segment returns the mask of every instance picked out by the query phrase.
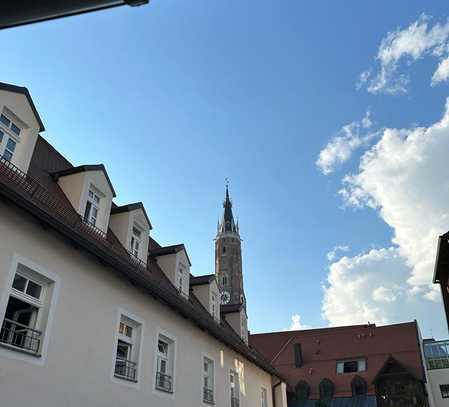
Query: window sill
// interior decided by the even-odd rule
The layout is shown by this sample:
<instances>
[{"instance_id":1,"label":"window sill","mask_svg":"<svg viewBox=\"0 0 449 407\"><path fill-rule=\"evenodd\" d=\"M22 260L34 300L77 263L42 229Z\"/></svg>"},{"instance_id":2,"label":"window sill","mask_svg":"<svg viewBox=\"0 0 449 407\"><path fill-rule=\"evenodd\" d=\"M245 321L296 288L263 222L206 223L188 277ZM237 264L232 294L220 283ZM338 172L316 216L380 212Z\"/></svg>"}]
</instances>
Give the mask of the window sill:
<instances>
[{"instance_id":1,"label":"window sill","mask_svg":"<svg viewBox=\"0 0 449 407\"><path fill-rule=\"evenodd\" d=\"M132 379L125 376L117 375L119 374L114 374L114 377L122 380L134 383L138 383L139 382L135 379Z\"/></svg>"},{"instance_id":2,"label":"window sill","mask_svg":"<svg viewBox=\"0 0 449 407\"><path fill-rule=\"evenodd\" d=\"M161 392L169 394L173 394L174 392L172 390L168 390L157 386L154 388L158 391L162 391Z\"/></svg>"},{"instance_id":3,"label":"window sill","mask_svg":"<svg viewBox=\"0 0 449 407\"><path fill-rule=\"evenodd\" d=\"M1 342L0 343L0 347L3 348L16 352L28 355L29 356L37 358L41 358L42 355L39 353L37 353L11 345Z\"/></svg>"}]
</instances>

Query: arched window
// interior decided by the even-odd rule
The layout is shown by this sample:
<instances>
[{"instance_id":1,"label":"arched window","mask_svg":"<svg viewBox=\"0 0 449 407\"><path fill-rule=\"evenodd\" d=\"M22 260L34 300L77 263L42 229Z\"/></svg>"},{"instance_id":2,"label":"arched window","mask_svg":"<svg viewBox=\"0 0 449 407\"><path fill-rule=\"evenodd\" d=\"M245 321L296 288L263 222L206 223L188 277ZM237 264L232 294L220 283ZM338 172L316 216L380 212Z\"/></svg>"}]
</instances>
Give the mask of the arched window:
<instances>
[{"instance_id":1,"label":"arched window","mask_svg":"<svg viewBox=\"0 0 449 407\"><path fill-rule=\"evenodd\" d=\"M356 375L353 379L351 383L352 395L354 396L361 395L365 395L367 392L367 384L365 380L361 377L357 375Z\"/></svg>"},{"instance_id":2,"label":"arched window","mask_svg":"<svg viewBox=\"0 0 449 407\"><path fill-rule=\"evenodd\" d=\"M226 253L226 248L224 245L222 248L222 252L223 254Z\"/></svg>"},{"instance_id":3,"label":"arched window","mask_svg":"<svg viewBox=\"0 0 449 407\"><path fill-rule=\"evenodd\" d=\"M310 388L309 384L305 381L301 380L302 381L299 381L295 388L295 390L296 400L300 401L304 401L308 400L310 393Z\"/></svg>"},{"instance_id":4,"label":"arched window","mask_svg":"<svg viewBox=\"0 0 449 407\"><path fill-rule=\"evenodd\" d=\"M330 403L332 400L334 393L334 385L332 381L326 378L320 382L319 387L320 400L326 403Z\"/></svg>"}]
</instances>

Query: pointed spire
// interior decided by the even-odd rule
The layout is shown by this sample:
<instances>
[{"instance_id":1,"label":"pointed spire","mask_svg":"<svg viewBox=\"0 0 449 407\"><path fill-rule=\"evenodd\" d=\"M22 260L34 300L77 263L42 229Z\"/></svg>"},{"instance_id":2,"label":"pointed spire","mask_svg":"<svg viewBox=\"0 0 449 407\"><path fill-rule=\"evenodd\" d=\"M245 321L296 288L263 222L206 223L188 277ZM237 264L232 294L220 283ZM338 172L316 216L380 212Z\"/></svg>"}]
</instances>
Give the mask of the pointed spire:
<instances>
[{"instance_id":1,"label":"pointed spire","mask_svg":"<svg viewBox=\"0 0 449 407\"><path fill-rule=\"evenodd\" d=\"M225 199L223 203L224 212L221 224L219 230L222 233L229 232L238 234L238 230L234 221L232 210L232 202L229 196L229 180L230 179L226 178L225 183Z\"/></svg>"}]
</instances>

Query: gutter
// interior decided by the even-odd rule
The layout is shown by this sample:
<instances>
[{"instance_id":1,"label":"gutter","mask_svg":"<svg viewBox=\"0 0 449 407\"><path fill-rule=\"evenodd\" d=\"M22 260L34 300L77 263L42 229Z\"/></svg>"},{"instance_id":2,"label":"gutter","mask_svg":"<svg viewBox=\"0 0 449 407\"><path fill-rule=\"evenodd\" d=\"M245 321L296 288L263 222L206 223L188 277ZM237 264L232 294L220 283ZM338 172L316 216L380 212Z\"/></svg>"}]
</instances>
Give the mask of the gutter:
<instances>
[{"instance_id":1,"label":"gutter","mask_svg":"<svg viewBox=\"0 0 449 407\"><path fill-rule=\"evenodd\" d=\"M276 405L275 390L278 386L282 384L284 382L280 379L279 378L279 382L273 386L272 387L272 403L273 407L277 407Z\"/></svg>"}]
</instances>

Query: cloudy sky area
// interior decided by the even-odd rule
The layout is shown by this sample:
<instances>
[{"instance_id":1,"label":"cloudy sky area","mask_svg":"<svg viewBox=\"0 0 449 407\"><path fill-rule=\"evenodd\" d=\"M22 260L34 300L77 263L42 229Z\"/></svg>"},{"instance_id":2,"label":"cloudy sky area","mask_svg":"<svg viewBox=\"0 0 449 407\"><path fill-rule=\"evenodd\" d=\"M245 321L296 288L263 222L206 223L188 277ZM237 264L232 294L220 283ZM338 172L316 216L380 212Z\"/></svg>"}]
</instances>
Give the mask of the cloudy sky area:
<instances>
[{"instance_id":1,"label":"cloudy sky area","mask_svg":"<svg viewBox=\"0 0 449 407\"><path fill-rule=\"evenodd\" d=\"M440 296L431 279L438 235L449 230L449 106L449 28L447 4L444 0L395 2L384 0L373 2L292 1L246 0L213 1L155 0L148 7L125 7L1 32L4 59L0 81L28 86L47 130L43 135L76 165L104 162L118 195L117 204L143 200L153 224L152 236L163 244L185 243L196 275L213 273L215 229L224 193L224 178L230 177L235 216L239 217L243 242L244 277L251 331L256 332L374 322L379 324L418 320L424 336L447 337Z\"/></svg>"}]
</instances>

